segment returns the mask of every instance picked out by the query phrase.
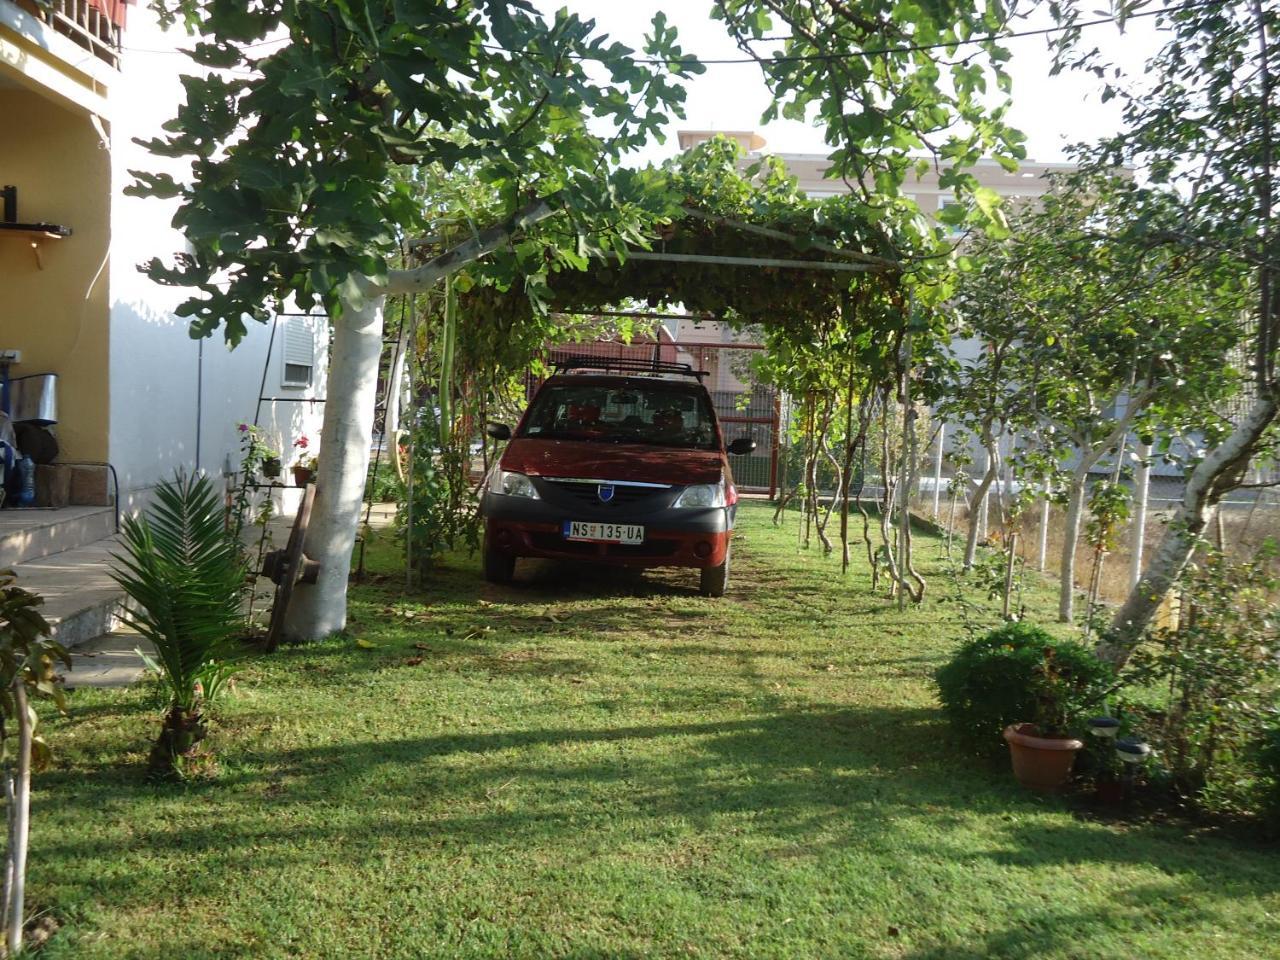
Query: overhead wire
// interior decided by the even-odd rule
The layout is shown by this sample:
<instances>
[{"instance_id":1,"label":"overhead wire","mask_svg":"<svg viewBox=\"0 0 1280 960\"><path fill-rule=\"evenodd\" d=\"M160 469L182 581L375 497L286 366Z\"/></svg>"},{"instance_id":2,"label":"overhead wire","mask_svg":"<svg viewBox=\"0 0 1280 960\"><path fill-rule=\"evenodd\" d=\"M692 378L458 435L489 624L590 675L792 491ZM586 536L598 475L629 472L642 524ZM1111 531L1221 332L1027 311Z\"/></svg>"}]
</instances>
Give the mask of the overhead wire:
<instances>
[{"instance_id":1,"label":"overhead wire","mask_svg":"<svg viewBox=\"0 0 1280 960\"><path fill-rule=\"evenodd\" d=\"M828 62L896 54L955 48L998 41L1050 35L1071 30L1083 29L1120 22L1120 17L1112 15L1080 23L1009 32L993 32L962 39L924 44L905 44L838 53L779 55L727 58L700 58L695 55L669 58L628 56L616 59L642 65L700 64L706 66L808 62ZM1124 18L1125 22L1167 14L1172 14L1200 8L1226 5L1226 0L1193 0L1189 3L1130 13ZM158 54L188 54L184 49L159 49L121 46L122 52ZM287 42L287 36L242 45L241 50ZM782 42L794 39L789 36L743 38L747 42ZM495 44L480 44L483 49L504 52L516 52ZM570 59L598 60L602 57L566 54ZM522 56L528 56L528 51L517 51Z\"/></svg>"},{"instance_id":2,"label":"overhead wire","mask_svg":"<svg viewBox=\"0 0 1280 960\"><path fill-rule=\"evenodd\" d=\"M996 41L1040 36L1119 22L1119 18L1113 15L1081 23L1010 32L995 32L962 39L924 44L907 44L839 53L782 55L701 59L695 56L664 58L627 57L622 59L635 64L646 65L700 64L704 66L758 64L798 62L826 62L856 59L875 56L953 48ZM1174 13L1204 7L1225 5L1226 0L1194 0L1188 3L1151 10L1134 12L1124 18L1126 22L1136 19ZM771 37L767 38L743 38L748 42L781 41L794 39L790 37ZM496 45L482 44L487 49L504 51L507 49ZM571 59L601 59L570 54Z\"/></svg>"}]
</instances>

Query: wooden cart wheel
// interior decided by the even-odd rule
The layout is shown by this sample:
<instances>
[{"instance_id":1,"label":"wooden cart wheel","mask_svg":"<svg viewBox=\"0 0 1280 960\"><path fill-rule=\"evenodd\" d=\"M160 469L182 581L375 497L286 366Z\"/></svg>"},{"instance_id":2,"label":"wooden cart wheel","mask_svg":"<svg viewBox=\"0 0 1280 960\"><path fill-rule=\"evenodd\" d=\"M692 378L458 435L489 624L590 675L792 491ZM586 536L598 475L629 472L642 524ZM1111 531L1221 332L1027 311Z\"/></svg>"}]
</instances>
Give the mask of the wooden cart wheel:
<instances>
[{"instance_id":1,"label":"wooden cart wheel","mask_svg":"<svg viewBox=\"0 0 1280 960\"><path fill-rule=\"evenodd\" d=\"M269 629L266 640L266 651L273 651L278 647L283 629L285 617L294 587L302 575L304 564L303 546L317 487L311 482L306 487L286 546L280 557L282 566L276 586Z\"/></svg>"}]
</instances>

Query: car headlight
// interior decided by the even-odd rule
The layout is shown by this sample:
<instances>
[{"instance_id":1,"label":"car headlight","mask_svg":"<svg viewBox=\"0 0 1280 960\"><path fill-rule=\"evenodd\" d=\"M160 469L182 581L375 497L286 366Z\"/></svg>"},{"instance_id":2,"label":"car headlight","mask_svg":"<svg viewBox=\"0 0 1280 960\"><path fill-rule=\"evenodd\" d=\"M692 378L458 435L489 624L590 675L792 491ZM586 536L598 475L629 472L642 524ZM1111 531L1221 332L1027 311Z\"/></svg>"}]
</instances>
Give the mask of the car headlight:
<instances>
[{"instance_id":1,"label":"car headlight","mask_svg":"<svg viewBox=\"0 0 1280 960\"><path fill-rule=\"evenodd\" d=\"M726 505L725 488L723 481L715 484L700 484L687 486L672 505L678 508L703 508L722 507Z\"/></svg>"},{"instance_id":2,"label":"car headlight","mask_svg":"<svg viewBox=\"0 0 1280 960\"><path fill-rule=\"evenodd\" d=\"M517 472L505 471L496 467L491 473L488 485L489 492L501 495L534 499L541 499L532 482L528 476Z\"/></svg>"}]
</instances>

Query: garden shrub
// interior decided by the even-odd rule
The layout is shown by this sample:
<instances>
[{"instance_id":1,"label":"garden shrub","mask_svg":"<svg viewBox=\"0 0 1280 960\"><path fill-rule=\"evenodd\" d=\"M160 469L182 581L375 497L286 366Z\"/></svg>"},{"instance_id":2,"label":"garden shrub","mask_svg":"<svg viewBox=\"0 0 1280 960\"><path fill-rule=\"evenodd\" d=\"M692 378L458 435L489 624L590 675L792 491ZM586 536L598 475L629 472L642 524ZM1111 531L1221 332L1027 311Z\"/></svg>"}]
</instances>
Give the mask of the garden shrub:
<instances>
[{"instance_id":1,"label":"garden shrub","mask_svg":"<svg viewBox=\"0 0 1280 960\"><path fill-rule=\"evenodd\" d=\"M442 555L460 546L475 549L479 544L480 524L477 510L478 504L467 474L468 463L465 438L454 436L448 445L441 447L438 422L433 411L427 411L422 423L415 431L412 462L413 482L397 512L398 536L411 538L413 567L420 573L429 570Z\"/></svg>"},{"instance_id":2,"label":"garden shrub","mask_svg":"<svg viewBox=\"0 0 1280 960\"><path fill-rule=\"evenodd\" d=\"M1265 730L1257 755L1260 778L1258 794L1259 798L1259 811L1263 818L1269 835L1273 837L1280 836L1280 724Z\"/></svg>"},{"instance_id":3,"label":"garden shrub","mask_svg":"<svg viewBox=\"0 0 1280 960\"><path fill-rule=\"evenodd\" d=\"M375 462L371 458L366 483L365 499L377 503L398 503L403 497L405 492L403 486L397 478L392 458L395 454L390 451L382 451Z\"/></svg>"},{"instance_id":4,"label":"garden shrub","mask_svg":"<svg viewBox=\"0 0 1280 960\"><path fill-rule=\"evenodd\" d=\"M1280 685L1280 661L1275 657L1280 631L1274 594L1280 585L1270 568L1277 554L1275 544L1268 544L1247 561L1236 561L1215 550L1207 550L1182 578L1182 613L1176 629L1154 629L1131 659L1126 680L1162 691L1161 702L1149 709L1141 731L1156 750L1159 777L1180 796L1213 813L1235 816L1258 815L1264 777L1259 757L1275 756L1264 747L1267 731L1274 728Z\"/></svg>"},{"instance_id":5,"label":"garden shrub","mask_svg":"<svg viewBox=\"0 0 1280 960\"><path fill-rule=\"evenodd\" d=\"M978 751L986 752L1000 745L1003 728L1017 722L1037 722L1050 733L1075 731L1091 711L1096 713L1114 678L1114 671L1078 642L1056 639L1039 627L1023 623L1010 623L963 644L949 662L935 675L944 712L956 732Z\"/></svg>"}]
</instances>

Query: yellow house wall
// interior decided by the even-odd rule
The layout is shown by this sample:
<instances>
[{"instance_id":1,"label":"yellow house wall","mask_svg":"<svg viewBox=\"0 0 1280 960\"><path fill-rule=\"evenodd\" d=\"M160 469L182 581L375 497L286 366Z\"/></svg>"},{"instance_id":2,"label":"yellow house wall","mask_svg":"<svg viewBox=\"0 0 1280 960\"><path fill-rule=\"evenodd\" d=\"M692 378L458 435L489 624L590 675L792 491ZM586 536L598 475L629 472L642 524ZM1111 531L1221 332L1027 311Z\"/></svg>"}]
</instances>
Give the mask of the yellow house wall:
<instances>
[{"instance_id":1,"label":"yellow house wall","mask_svg":"<svg viewBox=\"0 0 1280 960\"><path fill-rule=\"evenodd\" d=\"M18 219L23 222L42 221L71 226L72 236L42 244L40 270L28 241L0 234L0 348L22 350L23 358L13 375L49 372L58 373L59 440L63 459L106 460L108 448L108 252L111 175L109 154L86 114L73 113L34 93L13 87L0 87L0 117L5 131L0 136L0 183L18 186Z\"/></svg>"}]
</instances>

